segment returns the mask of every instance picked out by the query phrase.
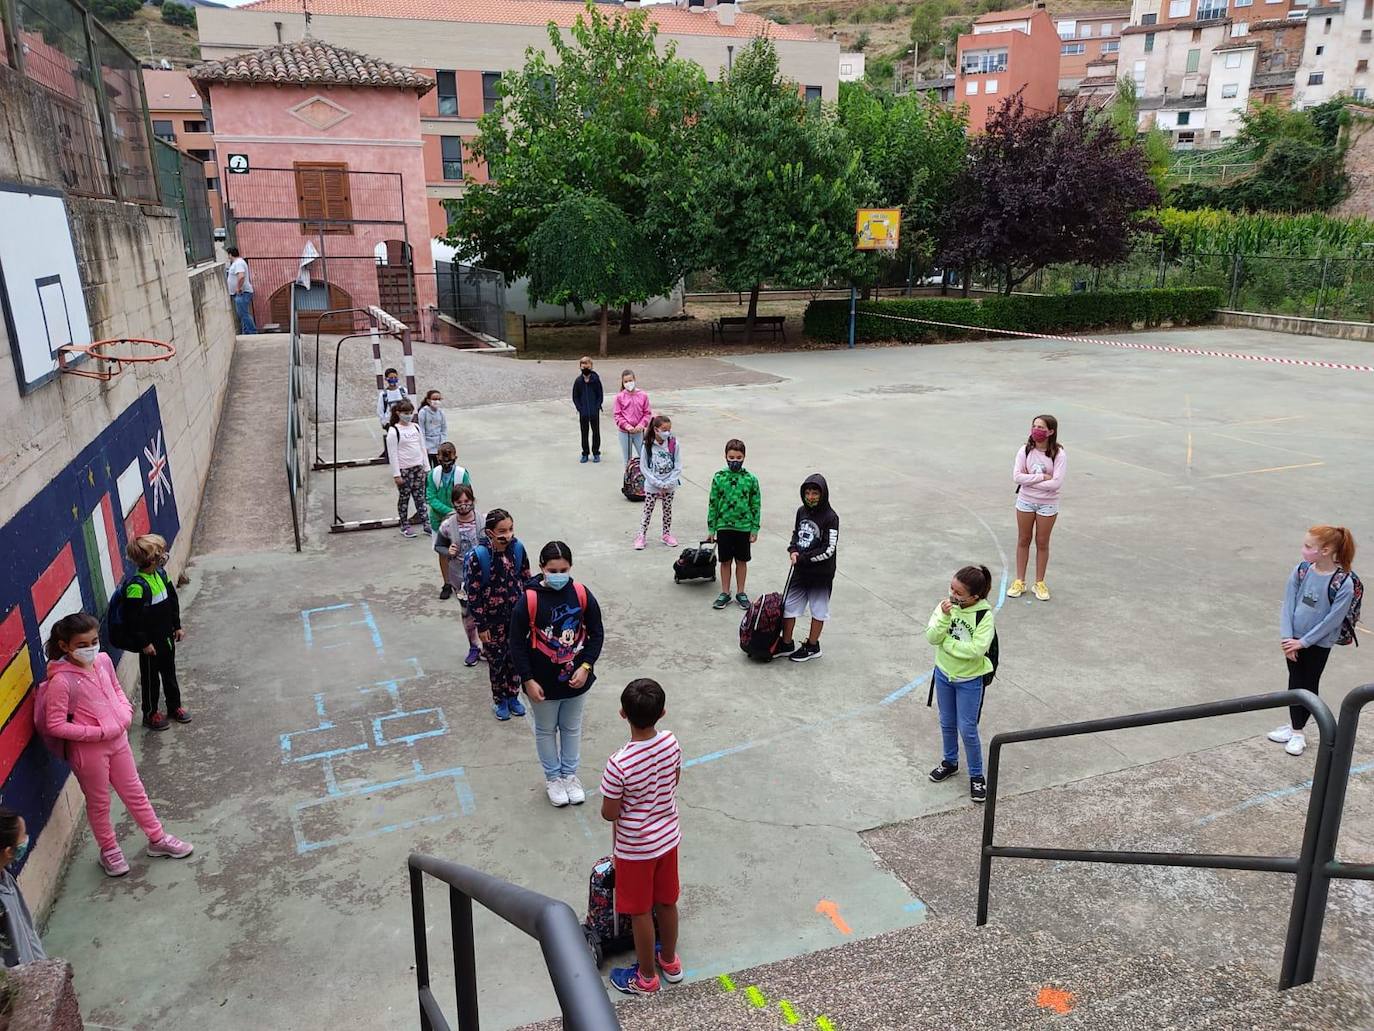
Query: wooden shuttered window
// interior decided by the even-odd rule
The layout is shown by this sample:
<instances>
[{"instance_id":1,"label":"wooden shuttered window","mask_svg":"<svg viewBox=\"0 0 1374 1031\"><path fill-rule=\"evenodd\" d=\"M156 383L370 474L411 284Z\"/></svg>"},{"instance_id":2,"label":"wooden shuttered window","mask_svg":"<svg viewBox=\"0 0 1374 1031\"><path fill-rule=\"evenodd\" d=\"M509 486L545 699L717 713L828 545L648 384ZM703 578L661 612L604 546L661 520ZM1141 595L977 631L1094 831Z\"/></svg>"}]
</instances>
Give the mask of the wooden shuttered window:
<instances>
[{"instance_id":1,"label":"wooden shuttered window","mask_svg":"<svg viewBox=\"0 0 1374 1031\"><path fill-rule=\"evenodd\" d=\"M348 167L346 163L299 162L294 164L298 201L298 212L302 220L302 232L352 235L354 226L347 223L353 218L349 185ZM330 220L338 220L331 224L319 225Z\"/></svg>"}]
</instances>

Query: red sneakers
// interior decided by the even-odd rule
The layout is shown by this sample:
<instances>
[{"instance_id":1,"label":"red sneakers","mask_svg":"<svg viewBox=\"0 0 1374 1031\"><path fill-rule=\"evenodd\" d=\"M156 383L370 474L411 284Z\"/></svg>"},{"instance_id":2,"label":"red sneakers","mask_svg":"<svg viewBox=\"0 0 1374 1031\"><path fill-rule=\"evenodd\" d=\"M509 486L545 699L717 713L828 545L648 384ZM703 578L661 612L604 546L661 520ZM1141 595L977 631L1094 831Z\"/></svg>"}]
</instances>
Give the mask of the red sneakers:
<instances>
[{"instance_id":1,"label":"red sneakers","mask_svg":"<svg viewBox=\"0 0 1374 1031\"><path fill-rule=\"evenodd\" d=\"M155 731L164 731L168 729L170 725L166 717L159 713L155 712L144 718L143 725L148 729Z\"/></svg>"}]
</instances>

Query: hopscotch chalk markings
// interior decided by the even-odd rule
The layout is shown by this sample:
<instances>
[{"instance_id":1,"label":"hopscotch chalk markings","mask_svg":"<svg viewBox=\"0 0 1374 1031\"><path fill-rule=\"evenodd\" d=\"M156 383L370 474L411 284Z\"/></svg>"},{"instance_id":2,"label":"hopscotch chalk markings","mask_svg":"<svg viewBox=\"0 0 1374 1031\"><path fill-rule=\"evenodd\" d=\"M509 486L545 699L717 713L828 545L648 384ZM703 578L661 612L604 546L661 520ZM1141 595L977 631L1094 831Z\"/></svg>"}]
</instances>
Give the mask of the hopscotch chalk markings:
<instances>
[{"instance_id":1,"label":"hopscotch chalk markings","mask_svg":"<svg viewBox=\"0 0 1374 1031\"><path fill-rule=\"evenodd\" d=\"M767 1004L767 999L758 987L750 985L745 988L745 996L751 1006L761 1009L765 1008Z\"/></svg>"},{"instance_id":2,"label":"hopscotch chalk markings","mask_svg":"<svg viewBox=\"0 0 1374 1031\"><path fill-rule=\"evenodd\" d=\"M794 1026L806 1020L788 1000L777 1000L777 1010L785 1025ZM762 991L756 985L749 985L743 989L742 994L750 1007L759 1010L768 1009L769 1001ZM738 988L728 975L722 974L715 978L725 994L737 993ZM822 1015L815 1018L815 1027L820 1031L838 1031L828 1017Z\"/></svg>"}]
</instances>

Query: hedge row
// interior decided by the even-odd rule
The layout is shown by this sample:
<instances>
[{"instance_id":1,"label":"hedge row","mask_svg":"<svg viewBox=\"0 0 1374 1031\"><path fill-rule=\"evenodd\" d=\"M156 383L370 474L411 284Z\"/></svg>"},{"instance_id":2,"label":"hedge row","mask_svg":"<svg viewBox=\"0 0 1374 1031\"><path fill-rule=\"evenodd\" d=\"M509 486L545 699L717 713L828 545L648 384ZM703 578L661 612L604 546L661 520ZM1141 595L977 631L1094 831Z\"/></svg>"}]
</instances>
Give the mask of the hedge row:
<instances>
[{"instance_id":1,"label":"hedge row","mask_svg":"<svg viewBox=\"0 0 1374 1031\"><path fill-rule=\"evenodd\" d=\"M1043 333L1121 327L1200 324L1212 321L1221 303L1221 290L1210 287L1169 288L1056 295L1021 295L988 297L981 300L939 297L859 302L856 323L856 340L864 341L958 339L984 335L977 330L963 331L881 317L894 316L969 326ZM844 342L848 339L849 304L848 300L813 300L807 307L802 324L808 337L817 341Z\"/></svg>"}]
</instances>

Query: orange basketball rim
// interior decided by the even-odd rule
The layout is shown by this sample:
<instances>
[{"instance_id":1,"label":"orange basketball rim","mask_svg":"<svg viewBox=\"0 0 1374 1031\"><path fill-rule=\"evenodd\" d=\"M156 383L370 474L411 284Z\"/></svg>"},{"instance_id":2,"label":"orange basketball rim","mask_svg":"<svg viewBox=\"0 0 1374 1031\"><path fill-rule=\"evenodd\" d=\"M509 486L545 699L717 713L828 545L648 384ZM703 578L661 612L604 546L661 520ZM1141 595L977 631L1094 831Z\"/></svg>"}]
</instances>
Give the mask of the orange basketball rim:
<instances>
[{"instance_id":1,"label":"orange basketball rim","mask_svg":"<svg viewBox=\"0 0 1374 1031\"><path fill-rule=\"evenodd\" d=\"M176 354L174 344L156 339L123 337L100 340L85 345L69 344L58 349L57 356L60 372L71 375L108 381L121 373L125 365L147 364L169 360ZM81 356L94 359L98 367L88 369L84 363L77 364Z\"/></svg>"}]
</instances>

